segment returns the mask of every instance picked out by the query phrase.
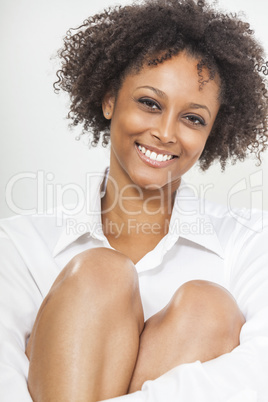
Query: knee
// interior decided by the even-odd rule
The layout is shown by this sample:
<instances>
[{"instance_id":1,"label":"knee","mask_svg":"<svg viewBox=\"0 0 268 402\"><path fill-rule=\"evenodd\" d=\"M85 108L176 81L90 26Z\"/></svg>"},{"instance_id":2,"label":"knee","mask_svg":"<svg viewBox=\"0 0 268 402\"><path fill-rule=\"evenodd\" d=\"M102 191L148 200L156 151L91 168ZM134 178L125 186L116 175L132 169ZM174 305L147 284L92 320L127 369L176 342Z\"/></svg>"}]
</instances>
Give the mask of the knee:
<instances>
[{"instance_id":1,"label":"knee","mask_svg":"<svg viewBox=\"0 0 268 402\"><path fill-rule=\"evenodd\" d=\"M114 286L119 290L123 290L130 286L135 288L138 283L138 276L134 265L130 259L124 255L112 249L104 248L94 248L85 251L75 256L66 266L59 277L59 282L74 282L79 287L84 288L93 292L96 288L105 290L106 286L110 291ZM124 284L126 286L118 287Z\"/></svg>"},{"instance_id":2,"label":"knee","mask_svg":"<svg viewBox=\"0 0 268 402\"><path fill-rule=\"evenodd\" d=\"M128 293L137 288L138 284L138 277L136 269L132 261L127 257L121 253L115 250L106 248L93 248L75 256L66 267L66 271L67 277L71 280L77 281L81 286L91 290L92 291L97 288L107 292L110 291L116 291L116 293L124 292Z\"/></svg>"},{"instance_id":3,"label":"knee","mask_svg":"<svg viewBox=\"0 0 268 402\"><path fill-rule=\"evenodd\" d=\"M186 283L180 287L174 295L167 307L167 314L172 316L180 329L183 327L186 334L192 334L202 339L206 338L206 342L210 343L215 346L223 349L226 353L230 351L235 347L239 345L240 332L245 320L234 298L226 289L215 283L202 280L194 280Z\"/></svg>"},{"instance_id":4,"label":"knee","mask_svg":"<svg viewBox=\"0 0 268 402\"><path fill-rule=\"evenodd\" d=\"M88 307L99 311L120 310L130 308L134 309L138 315L143 317L139 289L139 282L136 268L130 259L121 253L111 249L105 248L94 248L81 253L75 256L67 265L63 270L55 282L52 288L49 296L52 297L55 293L67 294L69 299L77 300L81 303L90 306Z\"/></svg>"}]
</instances>

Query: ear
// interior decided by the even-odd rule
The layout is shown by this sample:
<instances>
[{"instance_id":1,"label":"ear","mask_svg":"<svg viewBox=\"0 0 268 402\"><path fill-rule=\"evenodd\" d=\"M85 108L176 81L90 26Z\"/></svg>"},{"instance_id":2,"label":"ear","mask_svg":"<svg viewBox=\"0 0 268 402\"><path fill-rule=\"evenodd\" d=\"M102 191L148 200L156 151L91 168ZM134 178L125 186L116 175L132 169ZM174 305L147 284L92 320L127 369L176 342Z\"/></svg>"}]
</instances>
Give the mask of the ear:
<instances>
[{"instance_id":1,"label":"ear","mask_svg":"<svg viewBox=\"0 0 268 402\"><path fill-rule=\"evenodd\" d=\"M103 99L102 104L102 108L104 117L108 120L109 120L112 118L114 110L115 104L115 96L111 92L107 92Z\"/></svg>"}]
</instances>

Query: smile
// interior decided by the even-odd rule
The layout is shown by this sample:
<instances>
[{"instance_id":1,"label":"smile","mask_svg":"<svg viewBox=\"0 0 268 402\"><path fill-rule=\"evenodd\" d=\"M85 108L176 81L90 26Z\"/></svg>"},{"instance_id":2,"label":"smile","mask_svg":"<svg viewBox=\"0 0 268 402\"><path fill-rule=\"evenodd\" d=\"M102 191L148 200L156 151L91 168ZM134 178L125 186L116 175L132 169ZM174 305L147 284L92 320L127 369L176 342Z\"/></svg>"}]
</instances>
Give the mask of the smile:
<instances>
[{"instance_id":1,"label":"smile","mask_svg":"<svg viewBox=\"0 0 268 402\"><path fill-rule=\"evenodd\" d=\"M167 167L175 162L178 158L178 156L170 154L166 154L158 152L154 152L157 150L148 149L146 146L136 143L135 146L137 152L141 160L146 164L151 167L156 168L163 168Z\"/></svg>"},{"instance_id":2,"label":"smile","mask_svg":"<svg viewBox=\"0 0 268 402\"><path fill-rule=\"evenodd\" d=\"M160 162L164 161L168 161L174 158L174 156L173 155L161 154L162 153L157 154L156 152L153 152L148 149L147 150L144 146L138 145L138 149L147 157L152 160L158 161Z\"/></svg>"}]
</instances>

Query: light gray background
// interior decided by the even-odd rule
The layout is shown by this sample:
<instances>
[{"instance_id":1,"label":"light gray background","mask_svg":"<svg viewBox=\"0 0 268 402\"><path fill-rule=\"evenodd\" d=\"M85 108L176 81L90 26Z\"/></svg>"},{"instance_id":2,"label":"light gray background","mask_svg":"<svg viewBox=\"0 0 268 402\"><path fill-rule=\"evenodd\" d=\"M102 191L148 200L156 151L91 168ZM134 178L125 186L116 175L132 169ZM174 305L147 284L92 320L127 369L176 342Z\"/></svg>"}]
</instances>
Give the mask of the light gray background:
<instances>
[{"instance_id":1,"label":"light gray background","mask_svg":"<svg viewBox=\"0 0 268 402\"><path fill-rule=\"evenodd\" d=\"M51 58L61 46L63 37L68 28L78 26L84 19L110 5L119 4L112 0L45 0L1 0L0 6L1 64L0 84L1 94L0 120L1 124L0 165L1 174L0 181L0 217L10 216L21 211L26 213L36 208L38 195L42 198L43 206L50 208L61 202L77 202L78 186L85 191L85 177L87 172L100 171L108 164L108 151L100 148L89 150L85 140L75 141L76 132L72 132L68 129L67 112L68 99L65 94L55 95L52 86L58 65L56 60ZM184 177L194 185L198 194L207 198L230 206L268 208L268 195L266 185L268 174L268 153L266 152L262 166L257 168L254 161L250 160L227 168L225 173L221 173L218 163L203 174L195 167ZM268 51L268 36L267 21L268 3L261 0L223 0L218 3L222 9L228 11L244 11L245 17L251 24L264 48ZM9 198L12 194L12 204L6 205L5 192L9 182ZM39 190L37 183L37 172L39 172ZM120 4L126 4L131 1L122 0Z\"/></svg>"}]
</instances>

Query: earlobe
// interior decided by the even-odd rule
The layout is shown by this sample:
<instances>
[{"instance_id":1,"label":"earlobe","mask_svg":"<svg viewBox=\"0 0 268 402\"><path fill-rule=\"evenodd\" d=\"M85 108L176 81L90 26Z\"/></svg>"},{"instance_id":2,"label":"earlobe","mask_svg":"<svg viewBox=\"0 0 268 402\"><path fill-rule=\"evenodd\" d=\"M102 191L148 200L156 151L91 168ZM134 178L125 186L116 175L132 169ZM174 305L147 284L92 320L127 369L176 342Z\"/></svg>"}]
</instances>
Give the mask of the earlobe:
<instances>
[{"instance_id":1,"label":"earlobe","mask_svg":"<svg viewBox=\"0 0 268 402\"><path fill-rule=\"evenodd\" d=\"M115 99L114 94L113 96L110 92L108 93L107 93L103 99L102 104L102 108L104 117L108 120L109 120L112 118L114 109Z\"/></svg>"}]
</instances>

